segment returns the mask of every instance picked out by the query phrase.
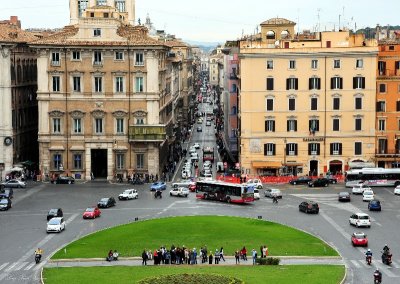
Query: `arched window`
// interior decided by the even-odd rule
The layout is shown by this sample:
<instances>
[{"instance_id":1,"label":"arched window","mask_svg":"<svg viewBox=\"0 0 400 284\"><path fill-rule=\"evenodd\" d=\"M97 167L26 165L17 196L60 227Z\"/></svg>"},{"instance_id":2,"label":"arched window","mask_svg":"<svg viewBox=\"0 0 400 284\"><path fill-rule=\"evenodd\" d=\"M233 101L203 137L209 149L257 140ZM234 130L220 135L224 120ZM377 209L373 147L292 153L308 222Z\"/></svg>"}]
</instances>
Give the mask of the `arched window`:
<instances>
[{"instance_id":1,"label":"arched window","mask_svg":"<svg viewBox=\"0 0 400 284\"><path fill-rule=\"evenodd\" d=\"M289 33L287 30L283 30L281 33L281 39L285 39L289 38L290 34Z\"/></svg>"},{"instance_id":2,"label":"arched window","mask_svg":"<svg viewBox=\"0 0 400 284\"><path fill-rule=\"evenodd\" d=\"M266 37L268 39L275 39L275 32L271 30L267 32Z\"/></svg>"}]
</instances>

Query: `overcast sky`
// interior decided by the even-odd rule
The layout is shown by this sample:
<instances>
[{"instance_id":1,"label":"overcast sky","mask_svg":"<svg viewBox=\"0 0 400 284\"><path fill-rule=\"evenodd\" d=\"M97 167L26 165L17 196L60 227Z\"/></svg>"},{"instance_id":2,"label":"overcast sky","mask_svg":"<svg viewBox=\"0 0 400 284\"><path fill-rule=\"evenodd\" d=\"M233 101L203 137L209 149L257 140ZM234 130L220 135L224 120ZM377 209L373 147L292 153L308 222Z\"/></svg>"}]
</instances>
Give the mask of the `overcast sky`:
<instances>
[{"instance_id":1,"label":"overcast sky","mask_svg":"<svg viewBox=\"0 0 400 284\"><path fill-rule=\"evenodd\" d=\"M400 9L400 1L396 0L324 0L282 0L278 1L264 0L203 0L199 1L183 0L136 0L136 16L143 24L148 13L156 29L162 30L186 40L209 42L224 42L228 40L235 40L243 34L253 34L260 23L271 18L280 17L297 22L296 31L300 31L304 29L315 30L319 26L321 30L332 30L340 25L352 28L375 27L378 23L384 26L388 24L399 25L400 21L399 13ZM0 0L0 19L7 19L12 15L18 16L22 22L22 28L51 28L62 27L69 24L69 0L37 0L33 1L21 0Z\"/></svg>"}]
</instances>

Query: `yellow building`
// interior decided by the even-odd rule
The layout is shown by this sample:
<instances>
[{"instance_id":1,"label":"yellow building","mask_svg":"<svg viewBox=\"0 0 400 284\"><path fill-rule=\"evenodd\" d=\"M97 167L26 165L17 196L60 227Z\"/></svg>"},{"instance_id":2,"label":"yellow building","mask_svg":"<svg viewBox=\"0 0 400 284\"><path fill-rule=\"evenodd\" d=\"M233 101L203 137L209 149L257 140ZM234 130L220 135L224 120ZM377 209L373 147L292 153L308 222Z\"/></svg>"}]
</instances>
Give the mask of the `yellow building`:
<instances>
[{"instance_id":1,"label":"yellow building","mask_svg":"<svg viewBox=\"0 0 400 284\"><path fill-rule=\"evenodd\" d=\"M294 34L295 23L281 18L275 18L261 23L261 34L240 40L240 160L243 171L249 174L292 174L296 175L309 174L317 175L328 172L343 172L354 162L370 162L374 160L375 140L376 59L378 50L376 42L365 41L362 35L352 35L347 31Z\"/></svg>"}]
</instances>

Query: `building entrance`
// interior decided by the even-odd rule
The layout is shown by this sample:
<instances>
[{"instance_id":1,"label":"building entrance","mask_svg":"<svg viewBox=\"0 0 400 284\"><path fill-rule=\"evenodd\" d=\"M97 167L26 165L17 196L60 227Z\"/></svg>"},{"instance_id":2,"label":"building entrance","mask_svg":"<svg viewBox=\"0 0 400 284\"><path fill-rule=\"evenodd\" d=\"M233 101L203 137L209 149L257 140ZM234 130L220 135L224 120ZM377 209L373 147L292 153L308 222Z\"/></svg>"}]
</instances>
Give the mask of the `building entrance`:
<instances>
[{"instance_id":1,"label":"building entrance","mask_svg":"<svg viewBox=\"0 0 400 284\"><path fill-rule=\"evenodd\" d=\"M318 162L317 160L313 160L311 161L310 162L310 170L309 175L312 176L317 176L318 174Z\"/></svg>"},{"instance_id":2,"label":"building entrance","mask_svg":"<svg viewBox=\"0 0 400 284\"><path fill-rule=\"evenodd\" d=\"M91 168L95 179L100 178L107 178L107 150L105 149L91 149Z\"/></svg>"}]
</instances>

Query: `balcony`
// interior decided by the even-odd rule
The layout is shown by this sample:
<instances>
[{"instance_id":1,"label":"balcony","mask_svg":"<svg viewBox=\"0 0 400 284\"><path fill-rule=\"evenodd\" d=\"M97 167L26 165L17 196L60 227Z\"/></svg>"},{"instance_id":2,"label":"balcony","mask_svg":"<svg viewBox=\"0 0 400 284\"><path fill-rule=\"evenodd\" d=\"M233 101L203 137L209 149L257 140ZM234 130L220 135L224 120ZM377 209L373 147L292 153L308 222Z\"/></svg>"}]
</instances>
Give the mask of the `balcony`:
<instances>
[{"instance_id":1,"label":"balcony","mask_svg":"<svg viewBox=\"0 0 400 284\"><path fill-rule=\"evenodd\" d=\"M376 155L376 157L400 157L400 149L397 150L393 149L389 150L385 149L378 149Z\"/></svg>"},{"instance_id":2,"label":"balcony","mask_svg":"<svg viewBox=\"0 0 400 284\"><path fill-rule=\"evenodd\" d=\"M165 125L135 125L129 127L129 142L163 142L166 138L166 129Z\"/></svg>"},{"instance_id":3,"label":"balcony","mask_svg":"<svg viewBox=\"0 0 400 284\"><path fill-rule=\"evenodd\" d=\"M393 69L395 70L389 69L384 69L382 70L378 70L378 74L377 79L382 79L394 77L400 77L400 69Z\"/></svg>"}]
</instances>

